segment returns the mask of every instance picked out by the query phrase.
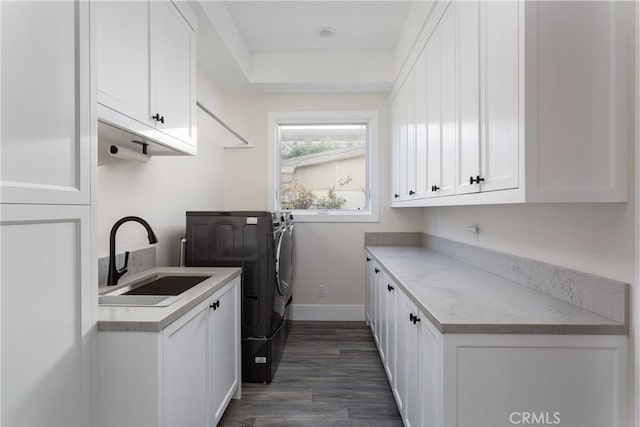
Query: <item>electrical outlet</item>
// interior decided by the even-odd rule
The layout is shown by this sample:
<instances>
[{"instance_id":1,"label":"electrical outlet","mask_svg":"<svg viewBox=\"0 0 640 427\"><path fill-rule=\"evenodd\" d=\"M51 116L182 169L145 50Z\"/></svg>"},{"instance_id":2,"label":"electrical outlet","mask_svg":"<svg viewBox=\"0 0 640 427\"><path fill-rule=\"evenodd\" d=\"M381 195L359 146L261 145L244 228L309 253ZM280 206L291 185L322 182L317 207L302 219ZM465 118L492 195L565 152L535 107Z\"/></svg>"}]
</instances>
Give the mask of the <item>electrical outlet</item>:
<instances>
[{"instance_id":1,"label":"electrical outlet","mask_svg":"<svg viewBox=\"0 0 640 427\"><path fill-rule=\"evenodd\" d=\"M318 286L318 297L319 297L323 298L327 296L326 286Z\"/></svg>"},{"instance_id":2,"label":"electrical outlet","mask_svg":"<svg viewBox=\"0 0 640 427\"><path fill-rule=\"evenodd\" d=\"M480 228L479 224L475 223L477 224L473 224L468 227L467 228L468 232L472 234L474 237L476 242L479 242L480 234Z\"/></svg>"}]
</instances>

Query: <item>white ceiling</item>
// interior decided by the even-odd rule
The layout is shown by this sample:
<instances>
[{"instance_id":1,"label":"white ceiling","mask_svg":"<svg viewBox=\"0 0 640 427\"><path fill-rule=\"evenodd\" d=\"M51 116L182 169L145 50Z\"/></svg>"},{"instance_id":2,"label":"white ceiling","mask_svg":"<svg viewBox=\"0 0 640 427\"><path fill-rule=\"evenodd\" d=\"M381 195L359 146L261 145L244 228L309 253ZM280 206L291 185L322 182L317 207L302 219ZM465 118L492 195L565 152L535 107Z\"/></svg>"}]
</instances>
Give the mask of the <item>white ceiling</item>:
<instances>
[{"instance_id":1,"label":"white ceiling","mask_svg":"<svg viewBox=\"0 0 640 427\"><path fill-rule=\"evenodd\" d=\"M428 0L409 1L399 0L386 1L352 0L328 1L321 0L257 1L232 0L228 1L206 0L190 1L198 16L198 64L224 92L382 92L390 90L405 55L420 31L433 2ZM336 36L328 39L317 36L317 30L323 27L334 27Z\"/></svg>"},{"instance_id":2,"label":"white ceiling","mask_svg":"<svg viewBox=\"0 0 640 427\"><path fill-rule=\"evenodd\" d=\"M226 1L225 4L233 19L246 45L251 52L311 51L320 50L393 50L411 6L410 1L394 1ZM335 36L327 39L317 36L317 30L323 27L333 27L336 31Z\"/></svg>"}]
</instances>

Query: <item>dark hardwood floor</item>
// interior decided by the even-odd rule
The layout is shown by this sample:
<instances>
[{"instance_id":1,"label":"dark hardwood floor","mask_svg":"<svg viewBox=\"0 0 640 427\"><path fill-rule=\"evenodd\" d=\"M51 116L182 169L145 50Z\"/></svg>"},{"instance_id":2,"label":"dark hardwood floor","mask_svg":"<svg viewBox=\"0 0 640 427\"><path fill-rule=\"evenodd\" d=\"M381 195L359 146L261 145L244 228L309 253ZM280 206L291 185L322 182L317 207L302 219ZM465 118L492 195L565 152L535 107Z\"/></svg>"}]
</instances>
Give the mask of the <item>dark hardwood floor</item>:
<instances>
[{"instance_id":1,"label":"dark hardwood floor","mask_svg":"<svg viewBox=\"0 0 640 427\"><path fill-rule=\"evenodd\" d=\"M281 363L272 383L268 384L243 383L242 400L232 400L219 425L227 427L272 426L316 426L349 427L359 426L386 427L403 426L402 422L370 332L363 322L294 322Z\"/></svg>"}]
</instances>

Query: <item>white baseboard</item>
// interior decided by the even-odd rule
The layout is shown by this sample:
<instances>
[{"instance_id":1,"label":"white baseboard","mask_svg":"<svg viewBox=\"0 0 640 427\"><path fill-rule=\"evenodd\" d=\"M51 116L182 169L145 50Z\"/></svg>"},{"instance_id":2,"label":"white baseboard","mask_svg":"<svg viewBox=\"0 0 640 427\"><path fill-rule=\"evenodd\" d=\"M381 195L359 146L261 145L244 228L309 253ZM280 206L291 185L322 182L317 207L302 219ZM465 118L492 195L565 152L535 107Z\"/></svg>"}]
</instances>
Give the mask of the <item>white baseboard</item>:
<instances>
[{"instance_id":1,"label":"white baseboard","mask_svg":"<svg viewBox=\"0 0 640 427\"><path fill-rule=\"evenodd\" d=\"M292 320L318 321L365 321L365 305L347 305L339 304L333 305L311 304L291 304L291 316Z\"/></svg>"}]
</instances>

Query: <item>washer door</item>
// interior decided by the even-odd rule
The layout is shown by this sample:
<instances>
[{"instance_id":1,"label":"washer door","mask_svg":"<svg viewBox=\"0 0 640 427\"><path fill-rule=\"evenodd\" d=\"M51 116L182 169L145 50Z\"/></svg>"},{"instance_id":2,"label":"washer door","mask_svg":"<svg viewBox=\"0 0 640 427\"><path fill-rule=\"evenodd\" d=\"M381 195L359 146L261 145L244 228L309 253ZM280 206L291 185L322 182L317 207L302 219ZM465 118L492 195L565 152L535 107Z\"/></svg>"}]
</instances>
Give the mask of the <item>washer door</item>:
<instances>
[{"instance_id":1,"label":"washer door","mask_svg":"<svg viewBox=\"0 0 640 427\"><path fill-rule=\"evenodd\" d=\"M278 243L276 254L276 281L279 294L287 299L291 292L292 279L293 273L293 241L294 225L290 224L281 234Z\"/></svg>"}]
</instances>

